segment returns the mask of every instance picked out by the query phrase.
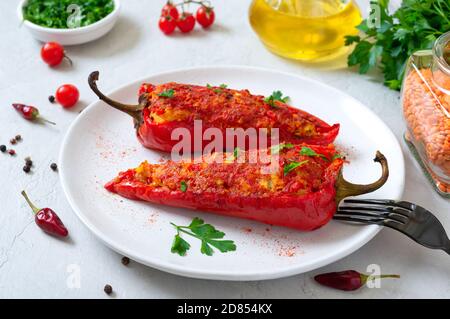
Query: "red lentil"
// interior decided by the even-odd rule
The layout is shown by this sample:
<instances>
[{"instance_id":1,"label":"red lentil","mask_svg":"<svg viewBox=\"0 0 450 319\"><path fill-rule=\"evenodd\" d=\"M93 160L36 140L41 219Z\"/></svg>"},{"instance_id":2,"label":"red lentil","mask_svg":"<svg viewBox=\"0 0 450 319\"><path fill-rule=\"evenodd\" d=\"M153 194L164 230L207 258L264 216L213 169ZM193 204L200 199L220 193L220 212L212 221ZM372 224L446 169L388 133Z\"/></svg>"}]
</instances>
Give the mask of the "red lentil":
<instances>
[{"instance_id":1,"label":"red lentil","mask_svg":"<svg viewBox=\"0 0 450 319\"><path fill-rule=\"evenodd\" d=\"M450 193L450 94L445 90L450 90L450 77L439 71L432 72L430 68L424 68L419 70L413 70L408 74L404 84L403 93L403 110L408 129L407 136L416 147L424 163L430 172L431 176L435 179L438 187L443 193Z\"/></svg>"}]
</instances>

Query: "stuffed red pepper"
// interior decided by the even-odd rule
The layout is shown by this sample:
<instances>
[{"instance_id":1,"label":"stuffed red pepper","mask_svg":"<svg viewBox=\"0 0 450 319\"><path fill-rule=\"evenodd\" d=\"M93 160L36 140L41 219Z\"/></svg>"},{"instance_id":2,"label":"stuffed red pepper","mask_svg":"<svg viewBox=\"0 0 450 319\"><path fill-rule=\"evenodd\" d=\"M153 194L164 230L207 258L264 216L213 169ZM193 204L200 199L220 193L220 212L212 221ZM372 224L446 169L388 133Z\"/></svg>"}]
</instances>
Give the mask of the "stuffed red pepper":
<instances>
[{"instance_id":1,"label":"stuffed red pepper","mask_svg":"<svg viewBox=\"0 0 450 319\"><path fill-rule=\"evenodd\" d=\"M99 98L111 106L133 116L138 139L145 147L166 152L170 152L178 140L172 138L172 132L177 128L186 128L194 137L194 120L202 120L202 133L209 128L220 128L224 140L222 145L227 145L226 141L229 136L227 128L257 129L266 128L279 128L279 143L305 143L317 145L327 145L334 141L339 131L339 123L331 126L320 119L304 111L293 108L280 100L272 99L267 99L263 96L250 94L249 90L234 90L223 87L202 86L174 83L168 83L160 85L143 84L139 91L139 105L128 105L114 101L100 92L96 83L99 76L99 72L93 72L89 77L89 84L91 88ZM202 150L209 141L202 141L197 145L192 141L192 151Z\"/></svg>"},{"instance_id":2,"label":"stuffed red pepper","mask_svg":"<svg viewBox=\"0 0 450 319\"><path fill-rule=\"evenodd\" d=\"M275 153L272 146L270 153L278 155L276 158L278 165L269 173L263 170L264 166L271 165L264 161L249 162L253 152L266 152L267 150L236 151L228 153L213 153L197 162L179 162L169 161L159 164L142 163L139 167L123 172L104 186L110 191L125 197L160 204L212 212L228 216L244 218L271 224L307 231L313 230L326 224L332 217L340 200L348 196L357 195L374 191L383 185L388 177L387 161L379 151L374 159L382 165L382 177L374 183L366 185L357 185L346 181L341 174L344 161L337 153L333 145L325 146L280 144Z\"/></svg>"}]
</instances>

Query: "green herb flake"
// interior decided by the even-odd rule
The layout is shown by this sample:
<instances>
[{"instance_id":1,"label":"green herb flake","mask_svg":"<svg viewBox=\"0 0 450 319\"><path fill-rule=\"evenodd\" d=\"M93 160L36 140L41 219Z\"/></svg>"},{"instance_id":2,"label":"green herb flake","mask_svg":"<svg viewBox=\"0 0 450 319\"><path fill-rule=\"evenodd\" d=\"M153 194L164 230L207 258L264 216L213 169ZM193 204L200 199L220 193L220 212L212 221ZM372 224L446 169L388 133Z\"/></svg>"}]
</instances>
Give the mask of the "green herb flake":
<instances>
[{"instance_id":1,"label":"green herb flake","mask_svg":"<svg viewBox=\"0 0 450 319\"><path fill-rule=\"evenodd\" d=\"M341 154L337 153L333 155L332 160L334 161L336 159L343 158L343 156Z\"/></svg>"},{"instance_id":2,"label":"green herb flake","mask_svg":"<svg viewBox=\"0 0 450 319\"><path fill-rule=\"evenodd\" d=\"M297 162L295 161L291 162L283 167L284 176L286 176L290 172L295 169L309 162L308 160L304 160L306 161Z\"/></svg>"},{"instance_id":3,"label":"green herb flake","mask_svg":"<svg viewBox=\"0 0 450 319\"><path fill-rule=\"evenodd\" d=\"M186 192L187 190L187 183L185 181L181 181L180 185L180 189L182 192Z\"/></svg>"},{"instance_id":4,"label":"green herb flake","mask_svg":"<svg viewBox=\"0 0 450 319\"><path fill-rule=\"evenodd\" d=\"M320 157L328 161L328 159L325 155L316 153L314 150L308 147L303 146L300 151L300 155L314 157Z\"/></svg>"},{"instance_id":5,"label":"green herb flake","mask_svg":"<svg viewBox=\"0 0 450 319\"><path fill-rule=\"evenodd\" d=\"M161 97L170 98L172 98L174 96L175 92L173 89L168 89L170 90L166 90L158 94L157 95Z\"/></svg>"},{"instance_id":6,"label":"green herb flake","mask_svg":"<svg viewBox=\"0 0 450 319\"><path fill-rule=\"evenodd\" d=\"M214 252L213 247L223 253L236 250L236 246L232 240L222 240L226 234L218 230L213 226L209 224L205 224L203 220L197 217L195 217L192 221L189 226L181 226L171 223L175 227L177 231L171 248L171 252L184 256L191 246L188 242L181 237L181 234L185 234L198 239L201 241L201 253L211 257Z\"/></svg>"},{"instance_id":7,"label":"green herb flake","mask_svg":"<svg viewBox=\"0 0 450 319\"><path fill-rule=\"evenodd\" d=\"M294 147L295 146L291 143L284 143L276 145L275 145L271 147L271 154L275 155L281 153L279 152L285 149L290 149Z\"/></svg>"},{"instance_id":8,"label":"green herb flake","mask_svg":"<svg viewBox=\"0 0 450 319\"><path fill-rule=\"evenodd\" d=\"M265 98L264 101L265 102L271 106L271 107L278 108L274 101L276 101L284 103L286 103L288 102L290 98L287 96L283 97L283 93L282 92L278 90L279 91L274 91L270 96Z\"/></svg>"},{"instance_id":9,"label":"green herb flake","mask_svg":"<svg viewBox=\"0 0 450 319\"><path fill-rule=\"evenodd\" d=\"M233 152L234 159L237 159L239 156L240 149L237 147L236 147Z\"/></svg>"},{"instance_id":10,"label":"green herb flake","mask_svg":"<svg viewBox=\"0 0 450 319\"><path fill-rule=\"evenodd\" d=\"M226 84L220 84L219 87L217 87L213 86L208 83L207 85L206 83L206 87L210 89L214 89L213 90L216 94L220 94L224 91L223 90L227 88L229 86Z\"/></svg>"}]
</instances>

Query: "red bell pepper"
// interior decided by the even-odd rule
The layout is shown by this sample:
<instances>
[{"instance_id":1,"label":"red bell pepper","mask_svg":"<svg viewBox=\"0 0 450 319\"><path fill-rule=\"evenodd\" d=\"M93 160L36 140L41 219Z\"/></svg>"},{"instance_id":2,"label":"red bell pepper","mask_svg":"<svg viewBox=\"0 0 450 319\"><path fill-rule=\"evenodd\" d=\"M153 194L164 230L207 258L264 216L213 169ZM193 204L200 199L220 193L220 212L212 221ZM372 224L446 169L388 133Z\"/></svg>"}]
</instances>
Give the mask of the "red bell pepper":
<instances>
[{"instance_id":1,"label":"red bell pepper","mask_svg":"<svg viewBox=\"0 0 450 319\"><path fill-rule=\"evenodd\" d=\"M266 128L279 128L279 143L304 143L318 145L328 145L334 141L339 131L339 124L329 125L320 119L304 111L296 109L280 101L274 100L268 102L263 96L253 95L247 90L234 90L221 87L201 86L173 83L168 83L156 86L151 84L143 84L139 91L139 105L127 105L114 101L100 92L96 84L99 76L99 72L93 72L89 77L89 85L96 95L106 103L132 116L134 120L138 139L145 147L166 152L170 152L179 141L171 138L173 131L177 128L186 128L194 137L194 120L202 120L202 135L209 128L219 128L224 138L223 145L227 145L226 141L230 135L226 133L227 128L257 129ZM192 151L202 150L210 141L203 141L195 146L192 138Z\"/></svg>"},{"instance_id":2,"label":"red bell pepper","mask_svg":"<svg viewBox=\"0 0 450 319\"><path fill-rule=\"evenodd\" d=\"M178 162L170 161L160 164L150 164L144 161L139 167L122 172L114 179L105 185L106 189L127 198L147 201L153 203L200 210L229 216L249 219L269 224L289 227L306 231L317 229L327 223L332 217L340 200L344 197L366 193L376 190L386 182L388 175L387 161L382 154L378 152L375 160L381 164L383 169L382 177L374 183L367 185L358 185L347 182L343 177L341 172L344 160L337 156L333 145L321 146L290 145L285 147L279 147L278 168L269 174L261 170L267 163L259 161L252 163L240 159L247 159L258 150L242 151L231 153L212 153L212 158L223 159L222 163L211 161L211 157L204 157L198 162ZM308 152L302 152L306 148Z\"/></svg>"}]
</instances>

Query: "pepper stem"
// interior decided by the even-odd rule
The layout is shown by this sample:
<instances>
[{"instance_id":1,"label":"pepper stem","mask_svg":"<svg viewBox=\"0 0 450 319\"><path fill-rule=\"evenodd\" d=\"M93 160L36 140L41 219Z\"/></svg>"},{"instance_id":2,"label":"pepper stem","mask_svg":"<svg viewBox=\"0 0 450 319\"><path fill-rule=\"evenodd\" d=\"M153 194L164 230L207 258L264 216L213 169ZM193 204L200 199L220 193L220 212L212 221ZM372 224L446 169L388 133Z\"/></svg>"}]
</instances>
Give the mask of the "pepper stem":
<instances>
[{"instance_id":1,"label":"pepper stem","mask_svg":"<svg viewBox=\"0 0 450 319\"><path fill-rule=\"evenodd\" d=\"M71 67L73 66L73 62L71 58L66 55L64 51L64 57L62 58L65 58L69 63Z\"/></svg>"},{"instance_id":2,"label":"pepper stem","mask_svg":"<svg viewBox=\"0 0 450 319\"><path fill-rule=\"evenodd\" d=\"M35 214L36 214L41 210L35 206L28 197L25 191L23 190L21 193L27 202L29 206L30 206L34 213Z\"/></svg>"},{"instance_id":3,"label":"pepper stem","mask_svg":"<svg viewBox=\"0 0 450 319\"><path fill-rule=\"evenodd\" d=\"M52 125L56 125L56 123L51 121L39 116L38 119L38 121L44 122Z\"/></svg>"},{"instance_id":4,"label":"pepper stem","mask_svg":"<svg viewBox=\"0 0 450 319\"><path fill-rule=\"evenodd\" d=\"M400 277L400 275L394 274L390 274L374 275L370 275L360 274L361 278L362 285L366 284L369 279L371 280L387 278L392 278L399 279Z\"/></svg>"},{"instance_id":5,"label":"pepper stem","mask_svg":"<svg viewBox=\"0 0 450 319\"><path fill-rule=\"evenodd\" d=\"M141 99L142 103L135 105L130 105L121 103L113 100L105 95L98 89L96 81L98 81L99 77L99 72L94 70L89 76L88 81L89 85L92 90L99 98L101 100L113 107L132 116L135 121L135 124L138 124L142 122L142 111L145 105L144 106L145 99Z\"/></svg>"},{"instance_id":6,"label":"pepper stem","mask_svg":"<svg viewBox=\"0 0 450 319\"><path fill-rule=\"evenodd\" d=\"M382 170L382 174L380 178L376 181L370 184L364 185L358 184L354 184L349 182L343 177L342 170L339 174L336 184L336 190L337 188L336 197L336 203L339 204L341 200L349 196L354 196L369 193L374 191L378 189L384 185L388 179L389 173L388 163L385 157L381 152L377 151L374 161L380 163Z\"/></svg>"}]
</instances>

